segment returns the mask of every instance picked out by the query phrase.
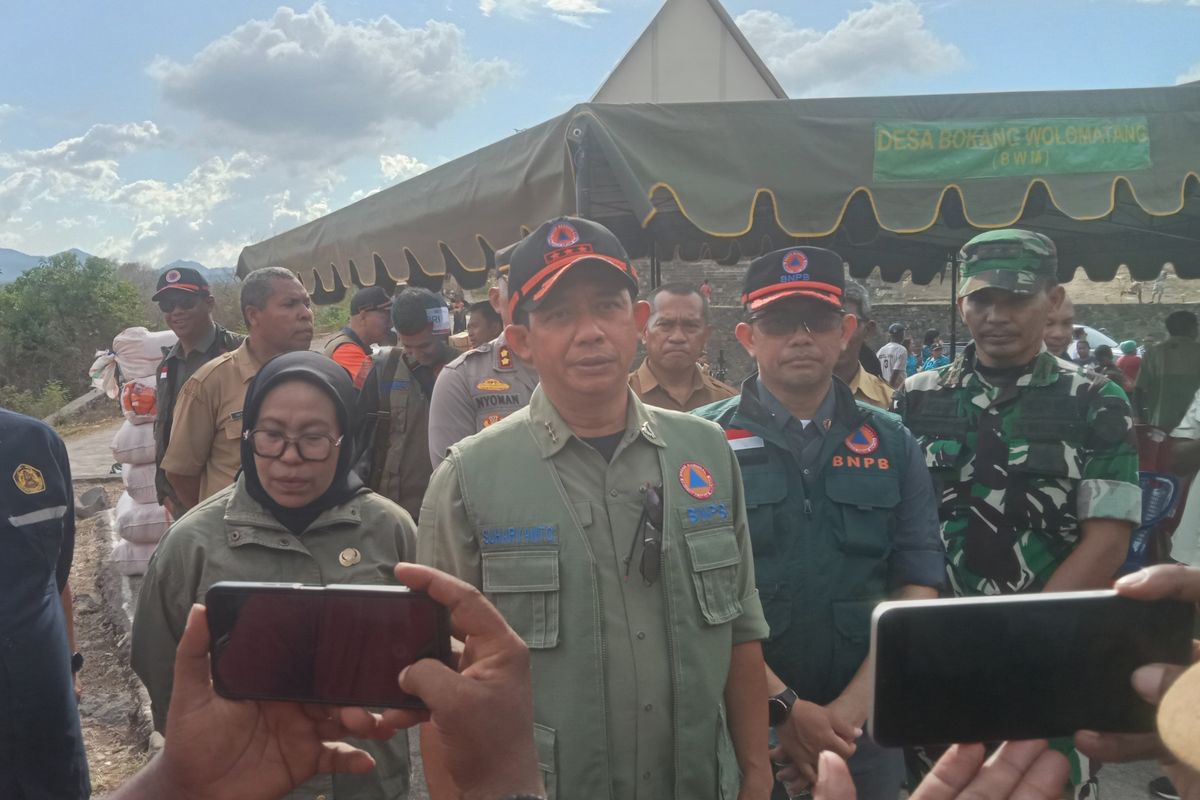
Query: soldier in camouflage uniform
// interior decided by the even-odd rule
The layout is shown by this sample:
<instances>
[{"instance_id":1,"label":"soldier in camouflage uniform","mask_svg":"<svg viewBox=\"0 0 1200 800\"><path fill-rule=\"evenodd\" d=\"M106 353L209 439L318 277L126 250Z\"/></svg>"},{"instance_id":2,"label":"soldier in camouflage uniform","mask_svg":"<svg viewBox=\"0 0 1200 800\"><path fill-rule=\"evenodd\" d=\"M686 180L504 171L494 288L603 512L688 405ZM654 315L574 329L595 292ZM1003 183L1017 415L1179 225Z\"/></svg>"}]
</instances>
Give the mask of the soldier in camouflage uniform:
<instances>
[{"instance_id":1,"label":"soldier in camouflage uniform","mask_svg":"<svg viewBox=\"0 0 1200 800\"><path fill-rule=\"evenodd\" d=\"M958 596L1009 594L1107 587L1126 556L1131 529L1141 520L1141 499L1130 408L1122 387L1102 377L1090 378L1080 367L1048 353L1041 342L1047 316L1064 301L1064 289L1057 285L1057 259L1053 241L1040 234L1011 229L986 232L968 242L960 254L959 311L975 339L954 363L909 378L895 400L895 409L922 445L940 496L939 514L951 585ZM1073 781L1082 797L1095 797L1095 780L1087 765L1074 760Z\"/></svg>"}]
</instances>

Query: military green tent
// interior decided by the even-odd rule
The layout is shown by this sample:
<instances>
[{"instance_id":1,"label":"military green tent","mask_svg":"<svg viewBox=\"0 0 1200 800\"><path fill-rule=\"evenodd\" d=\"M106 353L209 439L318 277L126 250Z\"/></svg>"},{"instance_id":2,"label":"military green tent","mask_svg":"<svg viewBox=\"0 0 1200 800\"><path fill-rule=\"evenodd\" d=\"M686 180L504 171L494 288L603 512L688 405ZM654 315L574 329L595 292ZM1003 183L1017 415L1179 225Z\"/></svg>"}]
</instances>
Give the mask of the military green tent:
<instances>
[{"instance_id":1,"label":"military green tent","mask_svg":"<svg viewBox=\"0 0 1200 800\"><path fill-rule=\"evenodd\" d=\"M269 264L295 269L318 295L341 294L345 286L436 279L447 272L472 283L487 269L493 252L552 215L577 213L611 226L634 257L714 259L727 264L793 243L819 244L839 251L859 278L879 267L885 280L896 281L908 271L921 284L940 274L960 244L980 229L1016 225L1045 232L1057 242L1064 281L1081 266L1092 279L1109 280L1123 263L1136 279L1152 279L1168 261L1181 277L1200 277L1200 83L1167 88L678 104L585 105L242 251L238 275Z\"/></svg>"}]
</instances>

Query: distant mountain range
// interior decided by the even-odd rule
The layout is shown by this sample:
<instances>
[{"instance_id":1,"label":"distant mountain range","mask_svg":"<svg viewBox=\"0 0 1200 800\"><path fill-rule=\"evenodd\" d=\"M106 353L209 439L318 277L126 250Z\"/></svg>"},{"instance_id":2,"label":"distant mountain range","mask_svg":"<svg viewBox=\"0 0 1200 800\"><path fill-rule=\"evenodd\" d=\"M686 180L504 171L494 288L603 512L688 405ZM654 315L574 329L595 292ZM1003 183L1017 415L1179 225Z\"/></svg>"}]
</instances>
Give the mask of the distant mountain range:
<instances>
[{"instance_id":1,"label":"distant mountain range","mask_svg":"<svg viewBox=\"0 0 1200 800\"><path fill-rule=\"evenodd\" d=\"M11 282L49 257L28 254L12 249L0 248L0 283ZM195 269L207 278L210 283L233 280L235 276L235 268L210 268L194 261L180 259L164 265L160 269L187 267ZM92 255L75 247L65 252L74 253L82 262Z\"/></svg>"},{"instance_id":2,"label":"distant mountain range","mask_svg":"<svg viewBox=\"0 0 1200 800\"><path fill-rule=\"evenodd\" d=\"M41 261L49 257L25 254L19 251L0 247L0 283L11 282L28 270L39 265ZM91 255L75 247L68 251L73 253L81 260L85 260Z\"/></svg>"}]
</instances>

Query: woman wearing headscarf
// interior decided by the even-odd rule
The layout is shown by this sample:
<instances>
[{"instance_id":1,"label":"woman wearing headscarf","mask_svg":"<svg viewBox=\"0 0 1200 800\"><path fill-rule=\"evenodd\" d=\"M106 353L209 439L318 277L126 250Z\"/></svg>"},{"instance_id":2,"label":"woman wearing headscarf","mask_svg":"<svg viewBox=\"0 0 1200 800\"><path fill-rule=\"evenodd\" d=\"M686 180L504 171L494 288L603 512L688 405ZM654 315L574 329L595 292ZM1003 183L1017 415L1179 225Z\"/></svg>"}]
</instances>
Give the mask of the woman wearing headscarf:
<instances>
[{"instance_id":1,"label":"woman wearing headscarf","mask_svg":"<svg viewBox=\"0 0 1200 800\"><path fill-rule=\"evenodd\" d=\"M168 530L152 558L140 592L133 627L131 662L151 697L155 728L163 732L171 691L175 652L192 603L201 602L211 584L224 580L324 584L394 584L393 567L398 561L410 561L415 552L415 526L409 514L396 504L364 487L351 468L355 458L349 419L357 397L350 377L341 366L319 353L306 351L283 354L266 364L249 385L243 409L241 449L243 470L233 485L213 495L184 515ZM408 739L402 732L386 742L354 742L376 758L376 770L363 775L319 775L297 790L296 796L379 800L406 797L409 784Z\"/></svg>"}]
</instances>

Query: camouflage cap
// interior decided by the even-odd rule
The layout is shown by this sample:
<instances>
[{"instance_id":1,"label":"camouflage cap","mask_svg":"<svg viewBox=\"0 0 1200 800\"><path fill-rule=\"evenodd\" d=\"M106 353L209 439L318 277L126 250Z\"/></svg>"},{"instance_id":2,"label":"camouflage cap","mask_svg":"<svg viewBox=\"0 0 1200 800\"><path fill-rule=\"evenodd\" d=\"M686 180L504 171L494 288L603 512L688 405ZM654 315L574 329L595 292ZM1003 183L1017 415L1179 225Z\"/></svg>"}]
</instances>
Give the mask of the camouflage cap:
<instances>
[{"instance_id":1,"label":"camouflage cap","mask_svg":"<svg viewBox=\"0 0 1200 800\"><path fill-rule=\"evenodd\" d=\"M1033 294L1057 278L1057 257L1054 242L1043 234L1016 229L1002 229L982 233L966 243L959 254L960 281L958 291L960 299L982 289L993 287L1021 294Z\"/></svg>"}]
</instances>

